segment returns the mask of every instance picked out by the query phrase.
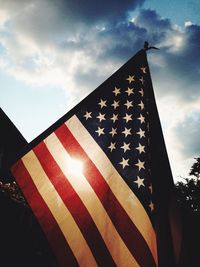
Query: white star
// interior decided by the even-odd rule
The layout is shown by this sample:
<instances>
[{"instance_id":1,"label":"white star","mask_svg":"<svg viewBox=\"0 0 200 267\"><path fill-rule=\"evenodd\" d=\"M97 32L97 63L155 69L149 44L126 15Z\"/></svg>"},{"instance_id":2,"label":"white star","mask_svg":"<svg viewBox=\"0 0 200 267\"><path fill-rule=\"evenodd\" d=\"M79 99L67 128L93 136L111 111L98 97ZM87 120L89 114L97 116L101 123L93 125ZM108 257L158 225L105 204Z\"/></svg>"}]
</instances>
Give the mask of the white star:
<instances>
[{"instance_id":1,"label":"white star","mask_svg":"<svg viewBox=\"0 0 200 267\"><path fill-rule=\"evenodd\" d=\"M99 115L97 117L101 123L102 120L107 120L105 118L105 114L101 114L99 111Z\"/></svg>"},{"instance_id":2,"label":"white star","mask_svg":"<svg viewBox=\"0 0 200 267\"><path fill-rule=\"evenodd\" d=\"M134 101L130 101L128 99L124 105L128 107L126 108L129 109L130 107L134 107L133 106L132 102Z\"/></svg>"},{"instance_id":3,"label":"white star","mask_svg":"<svg viewBox=\"0 0 200 267\"><path fill-rule=\"evenodd\" d=\"M145 79L144 81L143 75L139 80L140 80L142 84L143 86Z\"/></svg>"},{"instance_id":4,"label":"white star","mask_svg":"<svg viewBox=\"0 0 200 267\"><path fill-rule=\"evenodd\" d=\"M100 99L100 102L97 104L100 105L101 109L104 107L107 107L107 103L106 105L107 100L104 100Z\"/></svg>"},{"instance_id":5,"label":"white star","mask_svg":"<svg viewBox=\"0 0 200 267\"><path fill-rule=\"evenodd\" d=\"M115 101L115 99L112 105L114 108L115 110L118 106L119 108L119 101Z\"/></svg>"},{"instance_id":6,"label":"white star","mask_svg":"<svg viewBox=\"0 0 200 267\"><path fill-rule=\"evenodd\" d=\"M145 187L144 183L144 179L142 179L138 176L137 175L137 180L133 182L137 184L138 188L140 188L140 186L144 186Z\"/></svg>"},{"instance_id":7,"label":"white star","mask_svg":"<svg viewBox=\"0 0 200 267\"><path fill-rule=\"evenodd\" d=\"M115 87L115 88L113 92L115 95L116 96L121 93L120 90L120 88Z\"/></svg>"},{"instance_id":8,"label":"white star","mask_svg":"<svg viewBox=\"0 0 200 267\"><path fill-rule=\"evenodd\" d=\"M123 142L123 146L120 147L124 150L124 154L127 150L130 150L130 143L126 144L127 143Z\"/></svg>"},{"instance_id":9,"label":"white star","mask_svg":"<svg viewBox=\"0 0 200 267\"><path fill-rule=\"evenodd\" d=\"M102 128L98 127L98 130L94 131L98 133L98 136L105 134L104 132L104 128Z\"/></svg>"},{"instance_id":10,"label":"white star","mask_svg":"<svg viewBox=\"0 0 200 267\"><path fill-rule=\"evenodd\" d=\"M132 118L132 114L130 114L130 115L126 113L125 117L123 117L124 121L125 119L127 124L128 121L131 121L132 120L131 116Z\"/></svg>"},{"instance_id":11,"label":"white star","mask_svg":"<svg viewBox=\"0 0 200 267\"><path fill-rule=\"evenodd\" d=\"M109 147L107 148L109 148L111 152L115 149L116 149L115 144L116 146L116 142L114 143L111 142Z\"/></svg>"},{"instance_id":12,"label":"white star","mask_svg":"<svg viewBox=\"0 0 200 267\"><path fill-rule=\"evenodd\" d=\"M149 187L151 194L153 193L153 188L151 184Z\"/></svg>"},{"instance_id":13,"label":"white star","mask_svg":"<svg viewBox=\"0 0 200 267\"><path fill-rule=\"evenodd\" d=\"M134 81L135 81L134 76L130 76L129 74L129 76L126 80L130 81L129 82L129 84Z\"/></svg>"},{"instance_id":14,"label":"white star","mask_svg":"<svg viewBox=\"0 0 200 267\"><path fill-rule=\"evenodd\" d=\"M123 169L127 166L129 166L129 162L128 164L129 159L126 159L122 158L122 161L118 164L121 164L123 168Z\"/></svg>"},{"instance_id":15,"label":"white star","mask_svg":"<svg viewBox=\"0 0 200 267\"><path fill-rule=\"evenodd\" d=\"M131 128L126 128L126 126L124 130L125 131L121 132L125 134L125 137L128 137L126 136L131 135Z\"/></svg>"},{"instance_id":16,"label":"white star","mask_svg":"<svg viewBox=\"0 0 200 267\"><path fill-rule=\"evenodd\" d=\"M148 73L146 71L146 67L142 67L140 68L144 74Z\"/></svg>"},{"instance_id":17,"label":"white star","mask_svg":"<svg viewBox=\"0 0 200 267\"><path fill-rule=\"evenodd\" d=\"M125 91L128 95L129 96L132 94L134 94L133 89L134 88L130 88L128 87L129 88Z\"/></svg>"},{"instance_id":18,"label":"white star","mask_svg":"<svg viewBox=\"0 0 200 267\"><path fill-rule=\"evenodd\" d=\"M113 117L112 115L111 119L113 122L114 124L117 119L118 121L118 114L113 114Z\"/></svg>"},{"instance_id":19,"label":"white star","mask_svg":"<svg viewBox=\"0 0 200 267\"><path fill-rule=\"evenodd\" d=\"M141 169L145 169L144 165L146 163L144 162L143 162L138 159L138 163L134 164L139 168L139 172Z\"/></svg>"},{"instance_id":20,"label":"white star","mask_svg":"<svg viewBox=\"0 0 200 267\"><path fill-rule=\"evenodd\" d=\"M139 132L135 133L138 134L140 136L140 140L142 137L145 137L145 131L144 131L140 128Z\"/></svg>"},{"instance_id":21,"label":"white star","mask_svg":"<svg viewBox=\"0 0 200 267\"><path fill-rule=\"evenodd\" d=\"M112 128L112 130L108 133L112 135L112 137L117 134L117 128Z\"/></svg>"},{"instance_id":22,"label":"white star","mask_svg":"<svg viewBox=\"0 0 200 267\"><path fill-rule=\"evenodd\" d=\"M86 119L86 120L93 117L90 115L93 113L91 112L87 112L87 110L84 116Z\"/></svg>"},{"instance_id":23,"label":"white star","mask_svg":"<svg viewBox=\"0 0 200 267\"><path fill-rule=\"evenodd\" d=\"M141 113L139 118L136 119L140 120L141 124L145 122L145 118Z\"/></svg>"},{"instance_id":24,"label":"white star","mask_svg":"<svg viewBox=\"0 0 200 267\"><path fill-rule=\"evenodd\" d=\"M152 213L154 209L154 203L153 205L152 200L149 205L149 206L151 210Z\"/></svg>"},{"instance_id":25,"label":"white star","mask_svg":"<svg viewBox=\"0 0 200 267\"><path fill-rule=\"evenodd\" d=\"M145 154L145 149L144 151L145 146L142 146L139 142L139 146L135 148L138 150L139 150L139 154L141 154L143 151Z\"/></svg>"},{"instance_id":26,"label":"white star","mask_svg":"<svg viewBox=\"0 0 200 267\"><path fill-rule=\"evenodd\" d=\"M145 109L144 108L144 104L142 100L140 103L140 104L137 105L140 106L141 110Z\"/></svg>"},{"instance_id":27,"label":"white star","mask_svg":"<svg viewBox=\"0 0 200 267\"><path fill-rule=\"evenodd\" d=\"M144 95L144 91L142 87L141 90L139 92L143 98Z\"/></svg>"}]
</instances>

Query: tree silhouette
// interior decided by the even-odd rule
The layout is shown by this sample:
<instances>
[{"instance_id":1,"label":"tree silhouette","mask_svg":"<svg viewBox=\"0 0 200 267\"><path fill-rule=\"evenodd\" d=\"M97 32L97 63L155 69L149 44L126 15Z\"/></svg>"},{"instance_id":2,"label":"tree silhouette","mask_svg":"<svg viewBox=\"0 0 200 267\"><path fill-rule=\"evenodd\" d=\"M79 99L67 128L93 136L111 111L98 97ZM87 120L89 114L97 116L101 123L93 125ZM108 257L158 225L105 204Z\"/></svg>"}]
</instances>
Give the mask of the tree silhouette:
<instances>
[{"instance_id":1,"label":"tree silhouette","mask_svg":"<svg viewBox=\"0 0 200 267\"><path fill-rule=\"evenodd\" d=\"M184 182L177 182L175 187L176 189L177 196L177 200L181 208L190 213L199 213L200 215L200 157L194 159L197 161L192 165L192 166L188 175L193 177L189 178L183 178Z\"/></svg>"},{"instance_id":2,"label":"tree silhouette","mask_svg":"<svg viewBox=\"0 0 200 267\"><path fill-rule=\"evenodd\" d=\"M179 182L176 184L177 200L180 206L188 212L191 213L200 213L200 180L199 180L192 178L185 178L185 182Z\"/></svg>"},{"instance_id":3,"label":"tree silhouette","mask_svg":"<svg viewBox=\"0 0 200 267\"><path fill-rule=\"evenodd\" d=\"M196 162L192 165L189 175L193 175L194 176L198 179L200 178L200 157L194 159L196 159Z\"/></svg>"},{"instance_id":4,"label":"tree silhouette","mask_svg":"<svg viewBox=\"0 0 200 267\"><path fill-rule=\"evenodd\" d=\"M200 221L200 157L194 158L195 160L194 164L191 167L189 174L189 178L183 178L183 182L177 182L175 186L176 192L176 197L180 207L182 216L182 241L181 266L188 267L195 267L199 266L199 249L196 245L200 239L200 227L199 229Z\"/></svg>"}]
</instances>

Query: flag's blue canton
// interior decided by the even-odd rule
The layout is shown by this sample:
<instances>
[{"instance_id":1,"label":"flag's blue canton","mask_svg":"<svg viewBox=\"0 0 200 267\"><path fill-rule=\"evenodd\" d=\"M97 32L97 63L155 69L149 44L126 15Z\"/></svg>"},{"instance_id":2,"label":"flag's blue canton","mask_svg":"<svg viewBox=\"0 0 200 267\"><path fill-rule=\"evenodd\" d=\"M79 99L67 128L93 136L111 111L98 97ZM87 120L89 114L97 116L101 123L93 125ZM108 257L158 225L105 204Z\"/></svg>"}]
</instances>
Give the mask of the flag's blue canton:
<instances>
[{"instance_id":1,"label":"flag's blue canton","mask_svg":"<svg viewBox=\"0 0 200 267\"><path fill-rule=\"evenodd\" d=\"M101 90L101 95L97 95L96 98L88 99L87 105L85 105L77 115L83 124L92 136L104 151L115 167L120 174L132 190L138 197L142 203L150 217L152 219L154 207L152 199L152 195L151 174L149 161L150 159L149 142L149 131L147 103L147 99L145 93L148 83L149 75L147 67L141 66L131 72L124 72L122 76L114 80L113 86L107 85L110 83L106 83L98 89Z\"/></svg>"}]
</instances>

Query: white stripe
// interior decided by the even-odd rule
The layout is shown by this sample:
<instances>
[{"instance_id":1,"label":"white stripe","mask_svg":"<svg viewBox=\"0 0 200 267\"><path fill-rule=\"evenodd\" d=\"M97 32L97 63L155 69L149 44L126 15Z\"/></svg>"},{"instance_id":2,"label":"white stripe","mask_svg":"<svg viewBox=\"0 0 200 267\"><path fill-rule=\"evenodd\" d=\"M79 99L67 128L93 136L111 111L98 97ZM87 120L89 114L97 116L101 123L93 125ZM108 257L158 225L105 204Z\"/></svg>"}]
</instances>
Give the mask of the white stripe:
<instances>
[{"instance_id":1,"label":"white stripe","mask_svg":"<svg viewBox=\"0 0 200 267\"><path fill-rule=\"evenodd\" d=\"M44 141L49 151L74 189L77 193L86 207L98 229L115 262L117 266L121 267L125 265L130 266L139 267L138 263L137 263L119 235L112 222L106 212L104 208L93 189L87 180L81 172L77 172L75 165L72 169L72 160L75 162L76 159L72 158L68 153L54 133L48 137Z\"/></svg>"},{"instance_id":2,"label":"white stripe","mask_svg":"<svg viewBox=\"0 0 200 267\"><path fill-rule=\"evenodd\" d=\"M144 238L150 249L154 258L154 259L157 264L157 251L156 236L150 220L144 208L136 196L131 190L116 170L106 155L89 133L75 115L66 122L67 126L73 135L84 150L93 162L104 178L118 200L129 216Z\"/></svg>"},{"instance_id":3,"label":"white stripe","mask_svg":"<svg viewBox=\"0 0 200 267\"><path fill-rule=\"evenodd\" d=\"M72 250L76 258L80 265L85 267L89 266L94 267L98 267L95 260L88 245L70 213L57 192L50 181L43 169L34 152L31 151L25 155L22 160L34 183L38 191L47 205L52 214L59 226L64 236ZM84 249L84 255L82 252Z\"/></svg>"}]
</instances>

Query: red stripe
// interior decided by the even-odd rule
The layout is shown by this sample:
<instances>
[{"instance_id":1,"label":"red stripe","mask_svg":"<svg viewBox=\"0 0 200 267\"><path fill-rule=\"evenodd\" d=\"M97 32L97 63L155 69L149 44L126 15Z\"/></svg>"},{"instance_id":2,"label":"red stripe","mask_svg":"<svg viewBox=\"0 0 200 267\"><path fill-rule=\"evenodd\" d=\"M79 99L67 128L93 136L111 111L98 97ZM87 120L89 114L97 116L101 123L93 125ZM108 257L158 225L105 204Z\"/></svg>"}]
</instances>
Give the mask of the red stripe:
<instances>
[{"instance_id":1,"label":"red stripe","mask_svg":"<svg viewBox=\"0 0 200 267\"><path fill-rule=\"evenodd\" d=\"M74 137L65 124L64 124L55 131L57 136L70 155L82 161L84 166L84 176L85 176L102 203L121 237L140 266L145 267L155 267L156 265L152 255L148 246L146 242L123 208L118 201L108 185L92 161L81 147Z\"/></svg>"},{"instance_id":2,"label":"red stripe","mask_svg":"<svg viewBox=\"0 0 200 267\"><path fill-rule=\"evenodd\" d=\"M40 224L56 256L58 261L62 267L68 267L66 266L75 267L79 267L78 263L66 241L58 225L48 207L39 193L34 183L33 182L31 177L21 160L19 160L12 168L11 170L18 183L24 194L28 202Z\"/></svg>"},{"instance_id":3,"label":"red stripe","mask_svg":"<svg viewBox=\"0 0 200 267\"><path fill-rule=\"evenodd\" d=\"M65 204L68 209L72 215L84 236L98 264L98 266L110 266L108 267L116 266L94 222L88 211L78 195L71 185L67 178L63 173L59 166L57 164L44 143L43 142L34 148L34 151L42 166L50 180L53 185Z\"/></svg>"}]
</instances>

